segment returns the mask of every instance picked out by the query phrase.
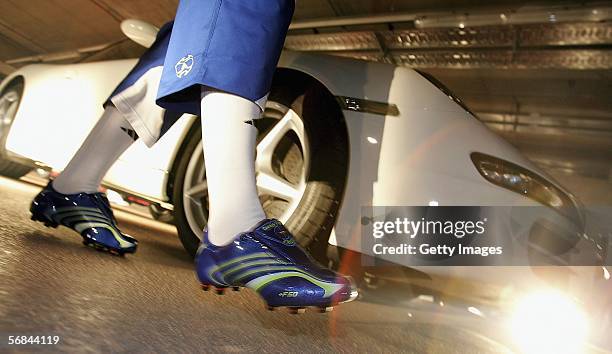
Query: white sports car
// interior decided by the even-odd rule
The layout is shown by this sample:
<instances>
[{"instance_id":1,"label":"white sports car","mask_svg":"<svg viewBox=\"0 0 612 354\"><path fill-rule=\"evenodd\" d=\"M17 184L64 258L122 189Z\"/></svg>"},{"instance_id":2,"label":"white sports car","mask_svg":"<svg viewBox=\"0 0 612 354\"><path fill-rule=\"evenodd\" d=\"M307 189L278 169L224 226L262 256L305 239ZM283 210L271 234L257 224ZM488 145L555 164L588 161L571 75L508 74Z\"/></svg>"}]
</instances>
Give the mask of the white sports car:
<instances>
[{"instance_id":1,"label":"white sports car","mask_svg":"<svg viewBox=\"0 0 612 354\"><path fill-rule=\"evenodd\" d=\"M582 211L574 197L479 121L449 92L434 79L408 68L341 58L285 52L281 58L263 119L257 124L261 133L257 145L257 184L266 213L284 222L300 242L320 259L333 258L328 249L330 244L361 253L361 206L428 205L475 205L492 206L543 205L560 215L570 210L579 225ZM102 113L102 103L135 63L134 59L70 65L31 65L14 72L0 86L0 173L15 177L25 174L34 166L61 171ZM516 299L527 299L516 314L544 304L573 320L551 332L546 329L550 315L534 320L527 316L511 330L491 330L493 337L513 333L522 339L518 345L536 348L542 343L551 344L548 334L564 346L582 343L587 335L582 315L585 305L601 301L586 290L599 288L610 276L603 267L559 268L553 271L561 298L552 295L543 299L532 297L552 285L545 273L529 267L420 267L410 281L429 291L425 302L443 312L442 299L458 299L481 307L469 306L469 312L477 318L485 316L482 303L491 304L509 311ZM207 191L199 119L185 114L152 149L137 141L109 171L104 183L114 190L144 199L163 209L172 210L180 238L187 251L194 253L207 218ZM448 279L461 279L463 286L449 285ZM388 274L377 274L379 284ZM610 323L599 325L604 334ZM581 306L568 299L581 298ZM518 184L531 187L517 189Z\"/></svg>"}]
</instances>

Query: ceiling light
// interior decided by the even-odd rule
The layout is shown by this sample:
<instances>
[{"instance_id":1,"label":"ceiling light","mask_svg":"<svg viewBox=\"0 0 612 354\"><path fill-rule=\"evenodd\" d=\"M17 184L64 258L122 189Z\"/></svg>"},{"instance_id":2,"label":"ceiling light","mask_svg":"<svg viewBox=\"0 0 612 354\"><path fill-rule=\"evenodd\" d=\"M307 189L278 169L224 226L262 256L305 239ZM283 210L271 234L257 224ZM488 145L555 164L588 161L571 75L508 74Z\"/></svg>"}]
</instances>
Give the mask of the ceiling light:
<instances>
[{"instance_id":1,"label":"ceiling light","mask_svg":"<svg viewBox=\"0 0 612 354\"><path fill-rule=\"evenodd\" d=\"M483 313L477 308L472 306L471 306L467 308L468 312L469 312L475 315L480 317L484 317Z\"/></svg>"}]
</instances>

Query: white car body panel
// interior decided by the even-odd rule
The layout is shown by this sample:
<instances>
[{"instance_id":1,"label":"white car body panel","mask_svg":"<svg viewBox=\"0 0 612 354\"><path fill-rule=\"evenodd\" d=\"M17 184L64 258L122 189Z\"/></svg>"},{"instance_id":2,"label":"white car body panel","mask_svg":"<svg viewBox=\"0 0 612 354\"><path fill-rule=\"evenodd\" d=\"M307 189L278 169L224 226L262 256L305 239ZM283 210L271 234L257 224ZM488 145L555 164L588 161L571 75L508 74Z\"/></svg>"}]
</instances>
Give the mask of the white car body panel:
<instances>
[{"instance_id":1,"label":"white car body panel","mask_svg":"<svg viewBox=\"0 0 612 354\"><path fill-rule=\"evenodd\" d=\"M55 170L62 170L82 143L103 112L102 105L116 86L136 63L135 59L71 65L32 65L19 70L4 81L8 84L14 76L23 76L27 84L16 116L7 139L6 148L10 152L51 167ZM105 178L105 183L113 185L132 193L157 201L166 201L168 198L165 191L169 169L179 146L177 142L181 141L195 117L187 115L180 119L154 147L149 149L141 142L137 142L125 152L111 169Z\"/></svg>"},{"instance_id":2,"label":"white car body panel","mask_svg":"<svg viewBox=\"0 0 612 354\"><path fill-rule=\"evenodd\" d=\"M348 248L359 250L359 245L350 244L359 240L361 233L360 215L362 206L427 205L432 202L442 205L538 205L532 201L514 193L489 183L478 173L470 159L470 153L477 151L484 152L524 166L540 174L544 174L509 144L493 133L451 99L413 70L384 64L361 62L348 59L286 53L281 64L307 73L321 81L333 94L391 103L398 106L400 115L384 117L372 114L349 111L344 112L348 130L351 158L345 196L331 241ZM343 239L352 241L337 242L340 234Z\"/></svg>"}]
</instances>

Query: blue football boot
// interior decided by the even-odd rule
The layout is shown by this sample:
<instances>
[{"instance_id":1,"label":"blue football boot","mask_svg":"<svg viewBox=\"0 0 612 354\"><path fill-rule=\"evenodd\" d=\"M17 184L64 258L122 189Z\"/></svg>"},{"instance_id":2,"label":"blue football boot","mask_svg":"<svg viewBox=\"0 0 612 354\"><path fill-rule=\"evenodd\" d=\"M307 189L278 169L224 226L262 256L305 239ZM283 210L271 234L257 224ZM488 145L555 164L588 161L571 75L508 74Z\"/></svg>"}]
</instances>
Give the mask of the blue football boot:
<instances>
[{"instance_id":1,"label":"blue football boot","mask_svg":"<svg viewBox=\"0 0 612 354\"><path fill-rule=\"evenodd\" d=\"M55 227L62 225L77 231L83 238L83 243L101 251L106 251L116 255L122 255L126 253L135 253L138 243L135 239L122 233L117 227L117 223L107 198L104 193L91 193L63 194L54 190L50 182L34 199L30 208L32 220L43 222L48 227Z\"/></svg>"},{"instance_id":2,"label":"blue football boot","mask_svg":"<svg viewBox=\"0 0 612 354\"><path fill-rule=\"evenodd\" d=\"M267 304L268 309L272 310L277 307L288 307L294 313L301 313L308 307L317 307L322 312L330 311L337 304L354 300L357 296L357 291L350 277L343 276L321 266L302 249L279 220L267 219L258 224L250 231L241 234L230 244L223 246L216 246L210 243L206 231L196 257L196 272L203 289L208 290L212 285L220 295L227 287L237 290L241 287L246 287L258 292Z\"/></svg>"}]
</instances>

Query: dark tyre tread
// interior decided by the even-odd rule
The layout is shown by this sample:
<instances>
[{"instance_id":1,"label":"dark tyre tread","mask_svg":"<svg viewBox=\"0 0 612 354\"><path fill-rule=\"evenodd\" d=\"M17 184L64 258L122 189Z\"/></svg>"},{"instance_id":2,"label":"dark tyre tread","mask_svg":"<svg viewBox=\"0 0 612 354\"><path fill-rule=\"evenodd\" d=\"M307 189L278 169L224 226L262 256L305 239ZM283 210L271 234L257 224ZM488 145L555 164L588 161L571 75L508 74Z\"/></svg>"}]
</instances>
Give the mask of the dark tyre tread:
<instances>
[{"instance_id":1,"label":"dark tyre tread","mask_svg":"<svg viewBox=\"0 0 612 354\"><path fill-rule=\"evenodd\" d=\"M29 173L32 169L31 167L22 165L8 160L2 159L0 156L0 175L7 177L16 179L21 177Z\"/></svg>"}]
</instances>

